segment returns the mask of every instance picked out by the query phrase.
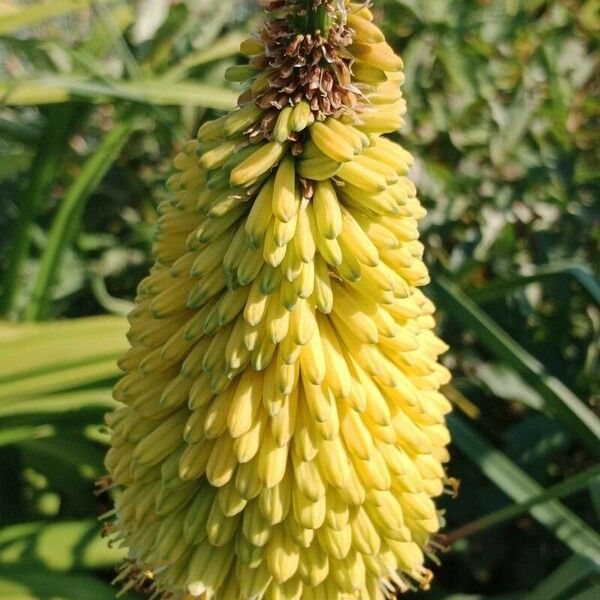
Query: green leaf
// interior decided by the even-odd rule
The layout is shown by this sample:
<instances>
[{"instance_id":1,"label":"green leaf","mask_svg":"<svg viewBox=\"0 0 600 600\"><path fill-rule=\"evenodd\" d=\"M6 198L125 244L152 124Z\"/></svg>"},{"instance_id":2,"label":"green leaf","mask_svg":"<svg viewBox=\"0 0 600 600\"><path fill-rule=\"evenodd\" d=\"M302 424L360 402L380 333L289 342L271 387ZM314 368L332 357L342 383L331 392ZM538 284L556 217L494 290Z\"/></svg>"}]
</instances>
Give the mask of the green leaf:
<instances>
[{"instance_id":1,"label":"green leaf","mask_svg":"<svg viewBox=\"0 0 600 600\"><path fill-rule=\"evenodd\" d=\"M593 507L598 518L600 518L600 478L598 478L592 481L591 481L589 485L589 489Z\"/></svg>"},{"instance_id":2,"label":"green leaf","mask_svg":"<svg viewBox=\"0 0 600 600\"><path fill-rule=\"evenodd\" d=\"M443 600L521 600L521 594L508 594L496 595L468 594L451 594L443 596Z\"/></svg>"},{"instance_id":3,"label":"green leaf","mask_svg":"<svg viewBox=\"0 0 600 600\"><path fill-rule=\"evenodd\" d=\"M170 0L142 0L138 4L136 14L136 19L132 31L132 36L135 43L138 44L151 40L168 16L169 10Z\"/></svg>"},{"instance_id":4,"label":"green leaf","mask_svg":"<svg viewBox=\"0 0 600 600\"><path fill-rule=\"evenodd\" d=\"M570 600L597 600L600 592L600 585L594 585L594 587L583 591L571 597Z\"/></svg>"},{"instance_id":5,"label":"green leaf","mask_svg":"<svg viewBox=\"0 0 600 600\"><path fill-rule=\"evenodd\" d=\"M77 415L84 411L92 411L96 414L104 412L118 405L112 398L112 388L97 388L89 390L79 390L48 395L25 398L21 397L4 400L0 403L0 419L5 419L13 417L28 418L39 416L48 422L60 421L64 416ZM0 420L0 429L3 424Z\"/></svg>"},{"instance_id":6,"label":"green leaf","mask_svg":"<svg viewBox=\"0 0 600 600\"><path fill-rule=\"evenodd\" d=\"M83 318L66 321L35 325L20 325L0 324L0 417L14 416L30 412L39 414L50 411L63 412L108 406L109 396L104 389L99 390L79 391L79 397L71 395L51 396L55 392L72 390L77 387L93 385L116 378L120 373L115 361L126 349L126 339L127 321L122 318L105 316ZM22 396L31 396L27 401Z\"/></svg>"},{"instance_id":7,"label":"green leaf","mask_svg":"<svg viewBox=\"0 0 600 600\"><path fill-rule=\"evenodd\" d=\"M163 76L165 80L180 80L192 69L210 62L234 56L239 53L240 44L247 36L239 32L233 32L228 35L224 36L207 48L203 48L187 55L179 62L165 72Z\"/></svg>"},{"instance_id":8,"label":"green leaf","mask_svg":"<svg viewBox=\"0 0 600 600\"><path fill-rule=\"evenodd\" d=\"M25 189L19 198L18 215L16 222L11 232L10 242L8 246L7 266L1 279L0 302L0 314L5 314L12 309L16 295L21 283L23 264L28 255L31 239L31 228L44 200L49 196L59 170L59 165L63 160L68 147L68 141L76 125L85 111L71 103L49 108L46 123L41 137L45 143L40 144L32 164Z\"/></svg>"},{"instance_id":9,"label":"green leaf","mask_svg":"<svg viewBox=\"0 0 600 600\"><path fill-rule=\"evenodd\" d=\"M577 492L587 487L591 481L596 480L600 475L600 464L589 469L551 487L536 495L532 496L527 500L515 503L489 514L448 533L444 538L450 544L457 540L474 534L514 519L519 516L531 511L534 507L545 504L550 500L561 498Z\"/></svg>"},{"instance_id":10,"label":"green leaf","mask_svg":"<svg viewBox=\"0 0 600 600\"><path fill-rule=\"evenodd\" d=\"M42 395L59 391L67 390L86 385L90 385L116 378L120 373L115 363L115 358L111 357L106 359L64 368L50 372L34 375L8 383L0 384L0 400L9 400L16 396L25 396Z\"/></svg>"},{"instance_id":11,"label":"green leaf","mask_svg":"<svg viewBox=\"0 0 600 600\"><path fill-rule=\"evenodd\" d=\"M85 600L107 600L115 597L116 590L106 583L92 576L77 574L71 574L67 575L26 570L11 570L5 573L0 570L0 597L10 600L82 600L82 590L85 590Z\"/></svg>"},{"instance_id":12,"label":"green leaf","mask_svg":"<svg viewBox=\"0 0 600 600\"><path fill-rule=\"evenodd\" d=\"M236 104L238 93L220 87L187 81L166 83L160 80L128 81L96 81L79 77L62 77L49 74L37 78L14 80L0 80L0 104L13 106L53 104L76 99L100 102L110 99L118 99L154 105L171 105L175 106L186 105L225 110L233 108Z\"/></svg>"},{"instance_id":13,"label":"green leaf","mask_svg":"<svg viewBox=\"0 0 600 600\"><path fill-rule=\"evenodd\" d=\"M29 6L3 7L4 13L0 22L0 35L5 35L26 27L29 27L45 20L58 17L63 15L89 7L93 2L93 0L48 0L45 2L37 2ZM112 3L116 0L103 0L103 2Z\"/></svg>"},{"instance_id":14,"label":"green leaf","mask_svg":"<svg viewBox=\"0 0 600 600\"><path fill-rule=\"evenodd\" d=\"M500 128L498 135L492 137L490 145L490 154L494 163L498 165L503 165L512 154L518 148L523 138L528 132L530 124L536 113L543 99L542 95L538 93L533 93L522 86L515 94L513 102L506 115L506 125Z\"/></svg>"},{"instance_id":15,"label":"green leaf","mask_svg":"<svg viewBox=\"0 0 600 600\"><path fill-rule=\"evenodd\" d=\"M63 521L56 523L34 522L8 526L0 530L0 567L10 565L29 565L51 571L65 572L79 570L110 568L125 557L125 550L109 547L106 541L100 537L100 523L93 519L79 521Z\"/></svg>"},{"instance_id":16,"label":"green leaf","mask_svg":"<svg viewBox=\"0 0 600 600\"><path fill-rule=\"evenodd\" d=\"M117 25L114 20L110 10L101 2L96 1L93 5L96 14L103 25L106 33L107 33L113 47L119 55L130 80L138 80L142 79L142 71L133 54L123 36L122 32Z\"/></svg>"},{"instance_id":17,"label":"green leaf","mask_svg":"<svg viewBox=\"0 0 600 600\"><path fill-rule=\"evenodd\" d=\"M451 414L447 420L452 434L453 443L480 469L482 473L510 497L517 502L527 502L544 492L543 488L500 451L494 447L461 418L455 414ZM557 500L550 500L541 505L534 505L529 510L532 516L550 531L575 553L591 560L600 566L600 536L578 517Z\"/></svg>"},{"instance_id":18,"label":"green leaf","mask_svg":"<svg viewBox=\"0 0 600 600\"><path fill-rule=\"evenodd\" d=\"M537 585L535 589L526 595L522 600L556 600L561 599L568 600L572 600L572 596L565 595L583 580L591 576L600 574L600 568L596 562L577 555L569 558L545 579Z\"/></svg>"},{"instance_id":19,"label":"green leaf","mask_svg":"<svg viewBox=\"0 0 600 600\"><path fill-rule=\"evenodd\" d=\"M600 456L600 419L574 394L561 382L547 372L542 364L518 344L454 284L439 274L434 280L433 285L440 300L439 306L444 309L454 318L462 322L464 326L474 331L478 339L493 353L521 375L525 381L540 393L545 402L545 410L561 420L592 452L596 456Z\"/></svg>"},{"instance_id":20,"label":"green leaf","mask_svg":"<svg viewBox=\"0 0 600 600\"><path fill-rule=\"evenodd\" d=\"M35 344L40 341L56 338L58 343L65 339L64 347L74 339L84 339L90 335L96 335L101 332L111 331L123 336L128 326L127 322L124 318L107 315L92 316L41 323L17 323L0 321L0 367L7 358L15 352L17 348L27 349L31 343ZM5 345L10 343L10 347Z\"/></svg>"},{"instance_id":21,"label":"green leaf","mask_svg":"<svg viewBox=\"0 0 600 600\"><path fill-rule=\"evenodd\" d=\"M9 139L13 139L22 143L34 145L38 143L41 137L42 133L39 126L36 124L23 119L19 120L0 117L0 135L4 136Z\"/></svg>"},{"instance_id":22,"label":"green leaf","mask_svg":"<svg viewBox=\"0 0 600 600\"><path fill-rule=\"evenodd\" d=\"M587 265L576 263L558 263L534 268L531 273L488 283L479 287L474 287L469 290L469 297L479 304L490 302L502 298L518 289L535 282L541 282L547 279L562 275L567 275L575 279L586 291L595 303L600 307L600 285Z\"/></svg>"},{"instance_id":23,"label":"green leaf","mask_svg":"<svg viewBox=\"0 0 600 600\"><path fill-rule=\"evenodd\" d=\"M73 240L82 217L86 202L92 192L98 185L108 170L120 154L122 148L136 128L136 122L132 117L117 123L86 162L81 172L70 188L61 204L52 224L37 274L31 299L24 313L25 320L39 320L47 317L51 300L51 290L62 261L64 252Z\"/></svg>"},{"instance_id":24,"label":"green leaf","mask_svg":"<svg viewBox=\"0 0 600 600\"><path fill-rule=\"evenodd\" d=\"M0 422L0 447L8 445L16 444L34 439L39 439L45 437L49 437L55 434L55 429L50 425L33 426L9 427L5 429Z\"/></svg>"},{"instance_id":25,"label":"green leaf","mask_svg":"<svg viewBox=\"0 0 600 600\"><path fill-rule=\"evenodd\" d=\"M46 323L33 326L0 324L0 383L0 390L7 384L57 371L88 365L95 362L116 358L127 349L125 335L128 325L124 318L109 316L101 316Z\"/></svg>"},{"instance_id":26,"label":"green leaf","mask_svg":"<svg viewBox=\"0 0 600 600\"><path fill-rule=\"evenodd\" d=\"M482 380L496 397L511 401L518 401L535 410L542 410L544 406L544 402L542 398L539 394L523 381L521 377L512 369L501 363L487 363L481 362L475 367L477 376Z\"/></svg>"}]
</instances>

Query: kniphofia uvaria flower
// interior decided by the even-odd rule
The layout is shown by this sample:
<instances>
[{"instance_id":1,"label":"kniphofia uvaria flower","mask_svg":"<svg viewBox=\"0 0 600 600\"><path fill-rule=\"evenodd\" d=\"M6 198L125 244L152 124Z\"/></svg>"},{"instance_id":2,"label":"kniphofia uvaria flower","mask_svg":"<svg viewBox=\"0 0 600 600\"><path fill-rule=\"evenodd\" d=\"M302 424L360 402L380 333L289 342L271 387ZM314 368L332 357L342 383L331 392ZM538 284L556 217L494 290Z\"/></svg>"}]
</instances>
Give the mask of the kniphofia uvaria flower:
<instances>
[{"instance_id":1,"label":"kniphofia uvaria flower","mask_svg":"<svg viewBox=\"0 0 600 600\"><path fill-rule=\"evenodd\" d=\"M241 45L250 62L229 69L227 78L246 83L236 111L204 124L175 160L176 174L168 181L172 199L161 204L154 248L155 266L139 286L136 309L129 315L131 348L119 363L126 374L115 388L115 397L125 405L107 417L113 440L106 462L112 481L122 489L109 532L129 548L129 560L118 576L129 586L144 583L162 598L283 599L381 598L416 584L426 588L430 575L423 558L441 522L432 499L444 491L448 436L444 418L451 406L438 390L450 377L436 359L446 346L434 335L433 305L418 288L429 281L416 225L425 213L407 176L412 159L408 152L384 136L400 129L405 105L401 94L402 62L386 42L368 7L344 0L274 0L263 2L268 11L263 30Z\"/></svg>"}]
</instances>

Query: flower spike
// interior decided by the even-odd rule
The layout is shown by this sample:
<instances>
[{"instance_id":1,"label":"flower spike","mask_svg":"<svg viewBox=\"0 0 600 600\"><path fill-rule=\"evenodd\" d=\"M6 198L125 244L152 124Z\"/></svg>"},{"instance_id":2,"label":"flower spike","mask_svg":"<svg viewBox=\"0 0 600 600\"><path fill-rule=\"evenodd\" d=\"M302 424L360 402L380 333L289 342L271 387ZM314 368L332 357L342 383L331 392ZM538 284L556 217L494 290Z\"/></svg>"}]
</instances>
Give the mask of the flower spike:
<instances>
[{"instance_id":1,"label":"flower spike","mask_svg":"<svg viewBox=\"0 0 600 600\"><path fill-rule=\"evenodd\" d=\"M175 159L176 172L167 183L172 197L160 205L154 248L155 265L140 284L128 335L131 348L118 363L126 373L114 388L114 397L123 405L105 418L113 438L106 459L109 486L121 489L105 535L128 547L128 560L116 579L127 588L144 589L165 600L326 599L380 600L417 585L427 589L432 575L424 561L436 546L429 541L441 525L433 499L446 491L449 434L444 421L451 405L439 391L450 375L437 359L447 346L434 335L434 306L418 288L429 281L416 226L425 213L407 176L413 158L385 136L403 125L402 64L374 22L368 4L341 0L267 0L264 27L240 46L248 64L230 68L227 79L246 83L237 110L205 124Z\"/></svg>"}]
</instances>

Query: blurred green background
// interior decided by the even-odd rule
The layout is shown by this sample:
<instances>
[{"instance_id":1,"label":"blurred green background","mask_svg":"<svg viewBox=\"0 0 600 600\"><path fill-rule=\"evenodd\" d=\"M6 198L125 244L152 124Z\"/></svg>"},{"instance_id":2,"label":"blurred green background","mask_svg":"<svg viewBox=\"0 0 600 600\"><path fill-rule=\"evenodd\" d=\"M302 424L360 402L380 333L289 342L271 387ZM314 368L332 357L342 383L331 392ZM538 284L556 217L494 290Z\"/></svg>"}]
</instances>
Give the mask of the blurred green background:
<instances>
[{"instance_id":1,"label":"blurred green background","mask_svg":"<svg viewBox=\"0 0 600 600\"><path fill-rule=\"evenodd\" d=\"M600 354L600 235L599 76L600 4L597 0L375 0L374 9L389 39L405 60L408 114L401 141L417 158L412 174L429 213L421 228L433 281L426 291L439 306L439 332L453 349L443 357L455 376L447 392L457 407L449 422L454 436L450 473L462 481L458 499L444 498L446 544L431 592L424 599L589 600L600 598L600 419ZM94 480L102 474L106 435L98 426L112 403L110 389L118 374L114 362L125 346L126 319L137 284L149 267L153 225L173 156L201 122L234 105L237 91L223 84L223 71L238 59L238 44L257 23L254 3L237 0L51 0L24 2L0 0L0 592L1 599L61 598L91 600L115 597L109 583L122 550L104 547L96 517L110 508L110 498L93 496Z\"/></svg>"}]
</instances>

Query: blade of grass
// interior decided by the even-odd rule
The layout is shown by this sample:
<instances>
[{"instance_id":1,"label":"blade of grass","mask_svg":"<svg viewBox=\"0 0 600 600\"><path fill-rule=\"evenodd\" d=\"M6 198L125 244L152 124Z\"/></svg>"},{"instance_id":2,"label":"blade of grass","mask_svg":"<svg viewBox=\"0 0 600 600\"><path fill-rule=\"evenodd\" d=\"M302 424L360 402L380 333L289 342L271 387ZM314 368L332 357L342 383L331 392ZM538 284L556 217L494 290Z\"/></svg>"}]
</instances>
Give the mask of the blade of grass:
<instances>
[{"instance_id":1,"label":"blade of grass","mask_svg":"<svg viewBox=\"0 0 600 600\"><path fill-rule=\"evenodd\" d=\"M48 197L59 170L58 166L64 158L66 147L73 130L85 111L71 104L49 107L46 123L41 136L45 143L39 145L27 179L27 185L19 201L19 215L13 227L8 247L7 265L2 278L0 296L0 314L6 315L12 311L16 295L19 290L23 264L28 255L31 239L31 228L43 200Z\"/></svg>"},{"instance_id":2,"label":"blade of grass","mask_svg":"<svg viewBox=\"0 0 600 600\"><path fill-rule=\"evenodd\" d=\"M240 43L248 36L236 31L224 36L218 40L208 48L204 48L186 55L182 60L167 70L162 77L166 80L170 81L182 79L192 69L210 62L238 55Z\"/></svg>"},{"instance_id":3,"label":"blade of grass","mask_svg":"<svg viewBox=\"0 0 600 600\"><path fill-rule=\"evenodd\" d=\"M40 320L47 317L51 299L51 291L65 251L74 238L87 200L90 194L98 185L108 170L119 155L122 148L136 127L135 119L126 118L116 124L110 132L102 141L94 153L89 157L80 174L69 189L56 214L52 224L45 249L41 259L31 299L24 313L24 320Z\"/></svg>"},{"instance_id":4,"label":"blade of grass","mask_svg":"<svg viewBox=\"0 0 600 600\"><path fill-rule=\"evenodd\" d=\"M70 371L78 369L105 361L114 360L118 357L118 353L113 352L109 349L104 351L101 346L94 352L79 359L71 356L62 361L60 359L60 352L67 349L66 342L64 346L55 343L53 350L58 353L58 357L54 356L54 362L38 366L34 364L27 369L22 370L13 376L11 374L0 382L0 390L4 390L6 386L16 385L14 386L27 385L22 382L31 381L45 376L52 378L57 372L66 371ZM77 347L77 341L73 344ZM98 340L101 344L102 339Z\"/></svg>"},{"instance_id":5,"label":"blade of grass","mask_svg":"<svg viewBox=\"0 0 600 600\"><path fill-rule=\"evenodd\" d=\"M116 365L115 356L104 359L90 362L46 373L38 374L11 382L0 384L0 401L7 401L17 396L30 396L41 395L59 391L72 389L76 387L96 384L101 382L113 380L119 376L120 372Z\"/></svg>"},{"instance_id":6,"label":"blade of grass","mask_svg":"<svg viewBox=\"0 0 600 600\"><path fill-rule=\"evenodd\" d=\"M591 576L600 574L600 568L595 562L580 556L574 555L565 561L533 590L524 596L523 600L555 600L561 598L567 599L566 594L583 580Z\"/></svg>"},{"instance_id":7,"label":"blade of grass","mask_svg":"<svg viewBox=\"0 0 600 600\"><path fill-rule=\"evenodd\" d=\"M109 358L116 358L126 350L125 334L128 323L123 319L102 319L93 319L91 323L77 323L88 319L73 320L79 327L70 327L66 325L41 327L37 332L16 340L5 342L0 349L0 382L5 383L43 374Z\"/></svg>"},{"instance_id":8,"label":"blade of grass","mask_svg":"<svg viewBox=\"0 0 600 600\"><path fill-rule=\"evenodd\" d=\"M67 572L75 570L109 568L124 558L125 550L109 546L100 536L100 527L98 522L92 519L78 521L72 520L53 523L43 522L31 522L24 524L10 525L0 530L0 562L6 564L17 563L56 572Z\"/></svg>"},{"instance_id":9,"label":"blade of grass","mask_svg":"<svg viewBox=\"0 0 600 600\"><path fill-rule=\"evenodd\" d=\"M0 569L0 597L13 600L38 600L43 599L82 600L82 590L85 590L85 600L106 600L115 596L115 588L93 575L77 573L68 574L49 572L42 569L32 570L26 567L22 568L12 568L5 570ZM129 594L120 597L124 600L135 600L136 596Z\"/></svg>"},{"instance_id":10,"label":"blade of grass","mask_svg":"<svg viewBox=\"0 0 600 600\"><path fill-rule=\"evenodd\" d=\"M450 545L461 539L475 534L513 519L530 511L534 507L544 504L550 500L562 498L586 488L592 480L596 480L600 475L600 465L597 465L551 487L525 501L515 503L493 512L454 530L444 535L445 542Z\"/></svg>"},{"instance_id":11,"label":"blade of grass","mask_svg":"<svg viewBox=\"0 0 600 600\"><path fill-rule=\"evenodd\" d=\"M84 411L102 411L111 409L117 405L116 401L112 400L112 391L110 387L85 390L68 391L60 393L36 396L28 398L18 397L0 402L0 419L8 419L18 417L50 416L53 421L58 420L63 416Z\"/></svg>"},{"instance_id":12,"label":"blade of grass","mask_svg":"<svg viewBox=\"0 0 600 600\"><path fill-rule=\"evenodd\" d=\"M215 86L186 81L178 83L170 82L167 86L162 80L128 81L96 81L80 77L63 77L51 75L46 75L25 80L0 80L0 104L16 106L52 104L65 102L71 99L83 99L94 102L100 102L113 98L155 105L190 105L221 110L231 109L236 105L238 95L235 91Z\"/></svg>"},{"instance_id":13,"label":"blade of grass","mask_svg":"<svg viewBox=\"0 0 600 600\"><path fill-rule=\"evenodd\" d=\"M455 414L448 417L448 422L452 435L453 442L467 458L477 465L481 472L511 498L518 502L525 502L543 493L544 489L503 453L492 445L463 419ZM529 510L530 514L575 553L587 558L600 566L600 536L578 517L557 500L549 500L545 504L533 506Z\"/></svg>"},{"instance_id":14,"label":"blade of grass","mask_svg":"<svg viewBox=\"0 0 600 600\"><path fill-rule=\"evenodd\" d=\"M600 419L574 394L559 380L546 372L544 366L517 343L454 284L439 274L432 283L440 301L439 306L448 312L451 317L457 319L466 327L474 331L481 342L494 354L522 375L525 380L542 395L548 412L561 420L589 449L596 457L600 457Z\"/></svg>"},{"instance_id":15,"label":"blade of grass","mask_svg":"<svg viewBox=\"0 0 600 600\"><path fill-rule=\"evenodd\" d=\"M595 585L588 589L578 593L570 598L570 600L598 600L598 596L600 592L600 585Z\"/></svg>"},{"instance_id":16,"label":"blade of grass","mask_svg":"<svg viewBox=\"0 0 600 600\"><path fill-rule=\"evenodd\" d=\"M600 285L586 265L566 263L568 264L554 264L536 268L532 273L499 281L492 282L480 287L472 287L469 291L469 297L479 304L485 303L504 297L515 290L532 283L537 282L560 275L567 275L577 280L597 305L600 306Z\"/></svg>"},{"instance_id":17,"label":"blade of grass","mask_svg":"<svg viewBox=\"0 0 600 600\"><path fill-rule=\"evenodd\" d=\"M18 117L14 120L0 117L0 134L6 138L15 140L26 145L36 145L40 140L42 133L39 127L32 123L29 123L23 119Z\"/></svg>"},{"instance_id":18,"label":"blade of grass","mask_svg":"<svg viewBox=\"0 0 600 600\"><path fill-rule=\"evenodd\" d=\"M34 439L38 439L51 436L55 434L55 429L50 425L28 426L24 426L5 428L0 429L0 447L10 445L16 444Z\"/></svg>"},{"instance_id":19,"label":"blade of grass","mask_svg":"<svg viewBox=\"0 0 600 600\"><path fill-rule=\"evenodd\" d=\"M22 323L0 322L0 369L3 368L3 362L18 348L27 347L30 343L50 337L59 340L71 336L83 338L90 335L96 335L101 332L111 331L117 334L124 334L128 326L127 322L122 318L108 315L84 317L67 320L62 320L45 323Z\"/></svg>"},{"instance_id":20,"label":"blade of grass","mask_svg":"<svg viewBox=\"0 0 600 600\"><path fill-rule=\"evenodd\" d=\"M93 0L93 4L94 10L102 24L111 41L112 45L124 66L129 80L138 83L144 82L146 77L136 58L130 49L123 35L122 31L117 25L110 10L101 2ZM157 119L169 124L169 119L164 109L155 107L154 114ZM102 77L101 80L106 82L106 78ZM112 85L109 80L107 85Z\"/></svg>"},{"instance_id":21,"label":"blade of grass","mask_svg":"<svg viewBox=\"0 0 600 600\"><path fill-rule=\"evenodd\" d=\"M29 27L42 21L57 17L86 8L91 5L92 0L53 0L43 3L37 3L23 7L16 7L12 13L3 14L0 23L0 35L5 35L26 27ZM103 0L107 3L113 3L117 0Z\"/></svg>"},{"instance_id":22,"label":"blade of grass","mask_svg":"<svg viewBox=\"0 0 600 600\"><path fill-rule=\"evenodd\" d=\"M109 10L104 3L97 0L92 0L92 4L94 11L98 16L110 38L113 46L119 54L128 75L130 79L137 80L143 79L142 71L129 47L123 37L122 33L116 25Z\"/></svg>"}]
</instances>

